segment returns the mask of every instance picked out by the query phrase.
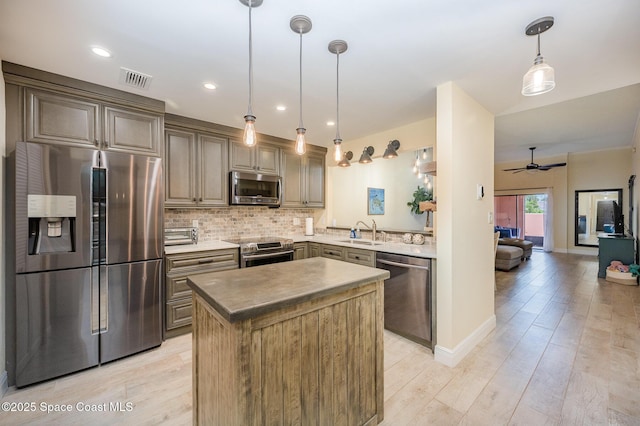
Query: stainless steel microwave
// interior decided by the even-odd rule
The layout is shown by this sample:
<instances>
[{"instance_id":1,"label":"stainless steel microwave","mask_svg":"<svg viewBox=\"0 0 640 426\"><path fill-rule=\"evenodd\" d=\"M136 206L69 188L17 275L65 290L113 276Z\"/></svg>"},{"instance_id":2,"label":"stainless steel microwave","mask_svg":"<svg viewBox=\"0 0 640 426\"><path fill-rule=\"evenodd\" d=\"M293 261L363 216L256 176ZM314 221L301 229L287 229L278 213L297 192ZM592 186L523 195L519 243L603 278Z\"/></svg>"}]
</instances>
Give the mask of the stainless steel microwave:
<instances>
[{"instance_id":1,"label":"stainless steel microwave","mask_svg":"<svg viewBox=\"0 0 640 426\"><path fill-rule=\"evenodd\" d=\"M230 205L263 205L271 207L279 207L281 200L281 178L278 176L243 172L231 171L229 180L230 188Z\"/></svg>"}]
</instances>

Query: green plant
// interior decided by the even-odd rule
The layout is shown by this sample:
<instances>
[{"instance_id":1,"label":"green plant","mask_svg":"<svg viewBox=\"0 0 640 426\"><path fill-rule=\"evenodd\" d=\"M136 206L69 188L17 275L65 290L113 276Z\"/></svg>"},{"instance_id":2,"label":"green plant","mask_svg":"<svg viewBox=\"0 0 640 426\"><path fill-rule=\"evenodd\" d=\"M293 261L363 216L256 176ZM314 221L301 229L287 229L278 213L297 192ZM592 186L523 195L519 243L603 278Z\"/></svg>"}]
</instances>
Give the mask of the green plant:
<instances>
[{"instance_id":1,"label":"green plant","mask_svg":"<svg viewBox=\"0 0 640 426\"><path fill-rule=\"evenodd\" d=\"M423 187L418 186L416 190L413 193L413 201L407 202L407 206L409 206L412 213L417 214L422 214L419 208L419 203L425 201L432 201L432 192L427 190Z\"/></svg>"}]
</instances>

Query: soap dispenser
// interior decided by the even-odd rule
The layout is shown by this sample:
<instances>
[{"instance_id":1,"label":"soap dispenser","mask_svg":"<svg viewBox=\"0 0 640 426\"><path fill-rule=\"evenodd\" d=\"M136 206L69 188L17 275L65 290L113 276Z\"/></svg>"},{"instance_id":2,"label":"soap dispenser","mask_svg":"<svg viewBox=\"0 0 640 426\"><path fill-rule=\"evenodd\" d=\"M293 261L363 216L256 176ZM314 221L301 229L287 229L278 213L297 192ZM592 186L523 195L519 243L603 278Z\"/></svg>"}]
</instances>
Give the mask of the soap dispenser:
<instances>
[{"instance_id":1,"label":"soap dispenser","mask_svg":"<svg viewBox=\"0 0 640 426\"><path fill-rule=\"evenodd\" d=\"M352 227L350 231L350 238L351 238L355 239L356 237L356 232L354 228Z\"/></svg>"}]
</instances>

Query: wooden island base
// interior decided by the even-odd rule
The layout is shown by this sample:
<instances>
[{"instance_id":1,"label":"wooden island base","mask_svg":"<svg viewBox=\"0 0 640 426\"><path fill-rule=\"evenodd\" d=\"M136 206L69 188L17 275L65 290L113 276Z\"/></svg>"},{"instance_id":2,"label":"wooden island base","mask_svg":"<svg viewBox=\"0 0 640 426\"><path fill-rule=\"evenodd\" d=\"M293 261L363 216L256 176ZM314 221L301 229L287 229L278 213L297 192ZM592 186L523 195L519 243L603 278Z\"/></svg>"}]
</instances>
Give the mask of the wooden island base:
<instances>
[{"instance_id":1,"label":"wooden island base","mask_svg":"<svg viewBox=\"0 0 640 426\"><path fill-rule=\"evenodd\" d=\"M305 301L246 318L231 322L196 291L194 295L193 348L194 424L219 425L258 425L267 424L370 425L379 423L383 416L383 280L386 276L378 276L366 283L339 288L334 292L317 297L304 296ZM362 266L365 270L386 272ZM331 262L344 263L327 259L321 260ZM306 262L312 259L286 263Z\"/></svg>"}]
</instances>

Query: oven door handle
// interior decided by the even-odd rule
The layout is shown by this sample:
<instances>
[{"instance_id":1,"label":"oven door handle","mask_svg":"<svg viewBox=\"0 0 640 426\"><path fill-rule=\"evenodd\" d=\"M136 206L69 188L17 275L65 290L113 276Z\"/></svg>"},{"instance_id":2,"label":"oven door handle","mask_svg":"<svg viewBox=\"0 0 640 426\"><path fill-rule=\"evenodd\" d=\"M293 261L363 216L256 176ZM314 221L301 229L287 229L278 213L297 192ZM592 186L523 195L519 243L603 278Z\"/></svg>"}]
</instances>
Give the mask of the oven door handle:
<instances>
[{"instance_id":1,"label":"oven door handle","mask_svg":"<svg viewBox=\"0 0 640 426\"><path fill-rule=\"evenodd\" d=\"M243 255L243 259L246 260L261 259L265 258L282 256L283 255L292 254L295 252L292 250L289 250L285 251L281 251L262 254Z\"/></svg>"}]
</instances>

